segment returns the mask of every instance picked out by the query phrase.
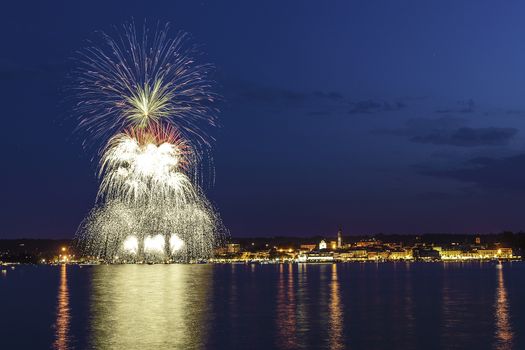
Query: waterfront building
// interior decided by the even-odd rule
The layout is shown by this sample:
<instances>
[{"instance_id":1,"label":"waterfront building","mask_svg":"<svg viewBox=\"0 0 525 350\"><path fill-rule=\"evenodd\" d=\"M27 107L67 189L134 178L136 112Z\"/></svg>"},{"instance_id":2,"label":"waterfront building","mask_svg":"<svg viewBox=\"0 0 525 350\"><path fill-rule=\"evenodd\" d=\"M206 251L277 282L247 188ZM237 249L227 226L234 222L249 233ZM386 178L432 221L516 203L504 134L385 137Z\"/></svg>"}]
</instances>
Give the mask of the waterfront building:
<instances>
[{"instance_id":1,"label":"waterfront building","mask_svg":"<svg viewBox=\"0 0 525 350\"><path fill-rule=\"evenodd\" d=\"M319 250L327 249L327 244L325 240L321 240L319 244Z\"/></svg>"},{"instance_id":2,"label":"waterfront building","mask_svg":"<svg viewBox=\"0 0 525 350\"><path fill-rule=\"evenodd\" d=\"M305 251L311 251L315 249L316 249L317 245L315 244L301 244L300 246L300 250Z\"/></svg>"},{"instance_id":3,"label":"waterfront building","mask_svg":"<svg viewBox=\"0 0 525 350\"><path fill-rule=\"evenodd\" d=\"M418 260L427 261L434 261L441 260L440 252L436 250L431 248L423 247L413 248L413 253L414 259Z\"/></svg>"},{"instance_id":4,"label":"waterfront building","mask_svg":"<svg viewBox=\"0 0 525 350\"><path fill-rule=\"evenodd\" d=\"M449 250L440 250L440 255L442 260L455 260L464 259L463 251L461 250L455 249L451 249Z\"/></svg>"},{"instance_id":5,"label":"waterfront building","mask_svg":"<svg viewBox=\"0 0 525 350\"><path fill-rule=\"evenodd\" d=\"M496 249L478 249L477 252L479 256L480 259L509 259L513 258L513 253L512 248L498 248Z\"/></svg>"},{"instance_id":6,"label":"waterfront building","mask_svg":"<svg viewBox=\"0 0 525 350\"><path fill-rule=\"evenodd\" d=\"M230 254L234 254L240 252L241 250L240 244L236 243L228 243L226 246L226 252Z\"/></svg>"},{"instance_id":7,"label":"waterfront building","mask_svg":"<svg viewBox=\"0 0 525 350\"><path fill-rule=\"evenodd\" d=\"M382 250L371 250L367 251L367 259L370 260L374 261L381 260L387 260L390 254L390 252Z\"/></svg>"},{"instance_id":8,"label":"waterfront building","mask_svg":"<svg viewBox=\"0 0 525 350\"><path fill-rule=\"evenodd\" d=\"M257 252L243 252L240 258L240 260L245 261L259 262L264 261L268 261L270 257L270 255L269 251L259 251ZM293 256L288 258L289 259L293 258ZM281 260L285 260L287 259L283 259Z\"/></svg>"},{"instance_id":9,"label":"waterfront building","mask_svg":"<svg viewBox=\"0 0 525 350\"><path fill-rule=\"evenodd\" d=\"M304 254L299 254L297 261L303 263L308 263L308 262L312 263L333 262L334 262L334 255L332 252L322 251L314 251L316 252L312 252Z\"/></svg>"},{"instance_id":10,"label":"waterfront building","mask_svg":"<svg viewBox=\"0 0 525 350\"><path fill-rule=\"evenodd\" d=\"M366 260L367 258L367 251L364 249L351 249L337 253L337 260L344 261L353 261Z\"/></svg>"},{"instance_id":11,"label":"waterfront building","mask_svg":"<svg viewBox=\"0 0 525 350\"><path fill-rule=\"evenodd\" d=\"M412 250L399 249L397 250L390 251L390 255L389 253L388 258L390 260L410 260L413 258L412 251Z\"/></svg>"}]
</instances>

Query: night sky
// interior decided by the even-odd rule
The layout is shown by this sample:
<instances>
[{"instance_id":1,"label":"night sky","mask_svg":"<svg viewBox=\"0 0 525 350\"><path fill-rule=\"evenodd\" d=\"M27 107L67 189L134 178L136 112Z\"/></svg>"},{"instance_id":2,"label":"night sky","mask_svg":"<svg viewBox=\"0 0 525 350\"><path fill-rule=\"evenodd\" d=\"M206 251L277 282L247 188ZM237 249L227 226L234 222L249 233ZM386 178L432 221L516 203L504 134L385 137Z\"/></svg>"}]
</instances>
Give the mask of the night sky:
<instances>
[{"instance_id":1,"label":"night sky","mask_svg":"<svg viewBox=\"0 0 525 350\"><path fill-rule=\"evenodd\" d=\"M214 135L215 184L205 189L233 236L334 234L340 224L347 234L448 232L481 233L524 229L523 201L525 190L525 3L516 1L324 1L169 1L11 1L3 4L0 19L0 75L2 138L0 238L43 237L73 237L78 224L94 204L97 188L97 157L83 148L66 104L68 77L74 52L84 47L96 30L106 31L129 20L170 22L173 29L188 31L216 69L217 92L225 98L220 106L222 126Z\"/></svg>"}]
</instances>

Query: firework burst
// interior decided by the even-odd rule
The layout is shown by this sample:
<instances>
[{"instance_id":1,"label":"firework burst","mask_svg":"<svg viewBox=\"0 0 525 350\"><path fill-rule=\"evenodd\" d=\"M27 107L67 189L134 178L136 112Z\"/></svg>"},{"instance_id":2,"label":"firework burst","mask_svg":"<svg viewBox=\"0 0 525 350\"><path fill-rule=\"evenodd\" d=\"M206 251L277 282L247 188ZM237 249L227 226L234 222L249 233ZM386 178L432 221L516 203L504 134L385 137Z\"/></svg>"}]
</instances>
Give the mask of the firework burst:
<instances>
[{"instance_id":1,"label":"firework burst","mask_svg":"<svg viewBox=\"0 0 525 350\"><path fill-rule=\"evenodd\" d=\"M163 123L172 124L194 146L209 145L209 137L206 131L207 127L216 125L216 109L212 106L217 97L212 91L212 83L209 76L212 66L208 64L197 64L198 50L190 44L188 34L180 33L173 39L168 37L169 28L167 24L162 30L148 31L146 25L138 35L134 24L123 25L123 35L119 35L116 39L104 33L101 34L103 45L89 47L80 53L80 65L74 74L79 78L76 87L78 99L76 111L80 119L79 128L87 130L92 137L106 139L128 127L143 128L153 123Z\"/></svg>"},{"instance_id":2,"label":"firework burst","mask_svg":"<svg viewBox=\"0 0 525 350\"><path fill-rule=\"evenodd\" d=\"M118 200L135 205L151 203L156 203L164 205L183 205L194 201L197 196L197 190L188 175L182 171L191 164L192 155L184 140L180 139L176 133L163 129L149 127L149 128L136 131L131 130L118 134L110 139L102 157L99 174L102 179L98 196L102 200Z\"/></svg>"},{"instance_id":3,"label":"firework burst","mask_svg":"<svg viewBox=\"0 0 525 350\"><path fill-rule=\"evenodd\" d=\"M167 28L150 34L146 28L138 35L133 24L124 26L124 35L114 39L103 33L104 47L91 47L82 52L81 67L77 72L80 79L77 89L79 99L76 110L80 118L79 127L87 130L89 135L103 138L106 144L102 149L99 170L100 185L96 205L80 226L78 234L79 242L89 254L100 257L107 261L114 261L120 256L132 261L163 261L170 260L183 261L205 259L211 256L213 248L223 233L220 219L197 183L201 146L209 146L209 139L204 127L216 125L215 110L212 106L216 96L209 90L211 85L208 79L209 65L195 63L193 47L187 45L187 35L181 33L174 39L168 39Z\"/></svg>"}]
</instances>

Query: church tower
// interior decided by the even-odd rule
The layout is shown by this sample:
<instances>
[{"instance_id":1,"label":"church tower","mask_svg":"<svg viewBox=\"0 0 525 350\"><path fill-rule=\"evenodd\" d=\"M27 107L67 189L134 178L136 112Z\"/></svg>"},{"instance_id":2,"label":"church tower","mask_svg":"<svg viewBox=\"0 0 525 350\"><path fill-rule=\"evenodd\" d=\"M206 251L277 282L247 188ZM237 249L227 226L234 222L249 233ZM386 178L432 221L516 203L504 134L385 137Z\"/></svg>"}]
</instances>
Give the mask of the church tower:
<instances>
[{"instance_id":1,"label":"church tower","mask_svg":"<svg viewBox=\"0 0 525 350\"><path fill-rule=\"evenodd\" d=\"M340 225L337 235L337 248L340 249L343 247L342 234L342 228Z\"/></svg>"}]
</instances>

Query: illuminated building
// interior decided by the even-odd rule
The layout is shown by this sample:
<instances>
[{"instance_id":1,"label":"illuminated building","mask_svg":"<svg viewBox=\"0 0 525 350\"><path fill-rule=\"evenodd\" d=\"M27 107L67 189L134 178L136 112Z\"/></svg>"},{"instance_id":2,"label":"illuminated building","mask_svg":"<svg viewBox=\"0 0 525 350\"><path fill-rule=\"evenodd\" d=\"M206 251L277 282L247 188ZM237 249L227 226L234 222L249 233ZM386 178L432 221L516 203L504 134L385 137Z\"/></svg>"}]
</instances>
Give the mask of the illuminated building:
<instances>
[{"instance_id":1,"label":"illuminated building","mask_svg":"<svg viewBox=\"0 0 525 350\"><path fill-rule=\"evenodd\" d=\"M321 240L321 242L319 244L319 250L327 249L327 244L325 240Z\"/></svg>"},{"instance_id":2,"label":"illuminated building","mask_svg":"<svg viewBox=\"0 0 525 350\"><path fill-rule=\"evenodd\" d=\"M264 251L260 252L243 252L240 258L241 261L245 261L258 262L265 261L269 260L270 255L268 251ZM289 260L293 258L291 257L287 259L281 259L284 260Z\"/></svg>"},{"instance_id":3,"label":"illuminated building","mask_svg":"<svg viewBox=\"0 0 525 350\"><path fill-rule=\"evenodd\" d=\"M236 253L240 252L241 249L240 244L234 243L230 243L226 245L226 249L227 253L233 254Z\"/></svg>"},{"instance_id":4,"label":"illuminated building","mask_svg":"<svg viewBox=\"0 0 525 350\"><path fill-rule=\"evenodd\" d=\"M513 253L512 248L499 248L495 249L478 249L477 251L480 259L509 259L513 258Z\"/></svg>"},{"instance_id":5,"label":"illuminated building","mask_svg":"<svg viewBox=\"0 0 525 350\"><path fill-rule=\"evenodd\" d=\"M431 248L420 247L418 248L413 249L413 253L414 259L418 260L427 261L436 261L441 260L440 252L436 250Z\"/></svg>"},{"instance_id":6,"label":"illuminated building","mask_svg":"<svg viewBox=\"0 0 525 350\"><path fill-rule=\"evenodd\" d=\"M300 250L307 251L311 251L315 249L316 249L317 245L315 244L301 244L300 246Z\"/></svg>"},{"instance_id":7,"label":"illuminated building","mask_svg":"<svg viewBox=\"0 0 525 350\"><path fill-rule=\"evenodd\" d=\"M300 262L310 262L314 263L329 262L334 262L334 254L331 252L322 252L318 251L320 252L312 252L304 254L300 254L298 257L297 261Z\"/></svg>"},{"instance_id":8,"label":"illuminated building","mask_svg":"<svg viewBox=\"0 0 525 350\"><path fill-rule=\"evenodd\" d=\"M455 260L464 259L463 255L463 251L456 249L452 249L450 250L440 250L440 255L442 260Z\"/></svg>"},{"instance_id":9,"label":"illuminated building","mask_svg":"<svg viewBox=\"0 0 525 350\"><path fill-rule=\"evenodd\" d=\"M339 252L337 256L339 261L351 261L366 260L367 258L367 251L364 249L352 249L343 252Z\"/></svg>"},{"instance_id":10,"label":"illuminated building","mask_svg":"<svg viewBox=\"0 0 525 350\"><path fill-rule=\"evenodd\" d=\"M337 249L341 249L343 247L342 232L342 228L340 227L337 234Z\"/></svg>"},{"instance_id":11,"label":"illuminated building","mask_svg":"<svg viewBox=\"0 0 525 350\"><path fill-rule=\"evenodd\" d=\"M356 246L361 247L372 247L370 246L380 245L382 242L374 238L370 238L372 239L362 240L357 242L356 245Z\"/></svg>"},{"instance_id":12,"label":"illuminated building","mask_svg":"<svg viewBox=\"0 0 525 350\"><path fill-rule=\"evenodd\" d=\"M388 258L390 260L410 260L413 258L412 251L410 250L399 249L399 250L390 251L390 255L389 253Z\"/></svg>"},{"instance_id":13,"label":"illuminated building","mask_svg":"<svg viewBox=\"0 0 525 350\"><path fill-rule=\"evenodd\" d=\"M390 252L386 251L378 250L370 250L372 251L367 251L367 259L370 260L386 260L389 258Z\"/></svg>"}]
</instances>

